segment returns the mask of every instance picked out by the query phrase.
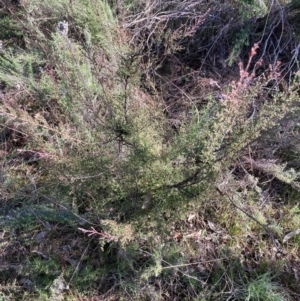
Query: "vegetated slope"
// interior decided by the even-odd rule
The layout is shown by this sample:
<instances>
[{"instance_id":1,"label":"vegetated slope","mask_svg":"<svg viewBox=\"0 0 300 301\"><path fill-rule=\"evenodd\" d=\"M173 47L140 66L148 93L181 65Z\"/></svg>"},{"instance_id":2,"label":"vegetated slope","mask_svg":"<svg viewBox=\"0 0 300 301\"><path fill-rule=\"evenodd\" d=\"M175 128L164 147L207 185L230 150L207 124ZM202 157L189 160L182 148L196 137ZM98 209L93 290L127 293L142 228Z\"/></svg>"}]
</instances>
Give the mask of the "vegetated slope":
<instances>
[{"instance_id":1,"label":"vegetated slope","mask_svg":"<svg viewBox=\"0 0 300 301\"><path fill-rule=\"evenodd\" d=\"M0 141L1 253L0 272L1 299L9 300L299 300L298 282L300 275L299 243L300 221L299 200L299 36L297 0L291 3L260 1L154 1L150 2L85 0L25 1L0 1L2 31L0 35Z\"/></svg>"}]
</instances>

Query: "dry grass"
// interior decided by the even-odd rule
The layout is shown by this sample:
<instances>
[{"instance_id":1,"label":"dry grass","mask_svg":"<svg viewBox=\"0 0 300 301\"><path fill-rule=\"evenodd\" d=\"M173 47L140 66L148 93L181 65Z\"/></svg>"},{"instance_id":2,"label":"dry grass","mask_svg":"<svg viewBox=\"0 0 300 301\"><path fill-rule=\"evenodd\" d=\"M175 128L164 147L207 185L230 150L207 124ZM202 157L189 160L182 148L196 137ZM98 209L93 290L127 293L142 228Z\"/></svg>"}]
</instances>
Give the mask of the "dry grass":
<instances>
[{"instance_id":1,"label":"dry grass","mask_svg":"<svg viewBox=\"0 0 300 301\"><path fill-rule=\"evenodd\" d=\"M246 17L238 4L201 1L133 2L131 10L118 6L120 27L107 2L97 1L101 14L97 14L92 2L83 7L80 1L57 0L53 2L23 2L18 9L8 3L1 3L1 13L14 17L26 33L26 47L14 46L14 51L1 51L0 148L0 227L0 267L1 299L6 300L230 300L266 300L266 291L271 300L298 300L300 294L298 283L300 275L299 242L299 171L298 80L294 73L297 66L298 32L289 25L295 18L289 6L275 5L268 7L267 15ZM68 13L69 31L66 37L55 32L56 25L63 18L62 6ZM244 33L250 45L242 44ZM12 41L5 41L5 46L13 47ZM39 8L27 14L33 5ZM151 206L144 205L151 197ZM44 73L37 72L42 65Z\"/></svg>"}]
</instances>

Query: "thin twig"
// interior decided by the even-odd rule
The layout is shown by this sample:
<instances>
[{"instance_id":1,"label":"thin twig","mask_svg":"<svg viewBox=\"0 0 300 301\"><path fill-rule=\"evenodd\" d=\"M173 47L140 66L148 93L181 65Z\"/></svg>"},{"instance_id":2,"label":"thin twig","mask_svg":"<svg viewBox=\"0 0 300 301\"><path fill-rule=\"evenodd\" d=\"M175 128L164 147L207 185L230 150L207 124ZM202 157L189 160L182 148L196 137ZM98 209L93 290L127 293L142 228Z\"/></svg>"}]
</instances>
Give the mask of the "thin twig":
<instances>
[{"instance_id":1,"label":"thin twig","mask_svg":"<svg viewBox=\"0 0 300 301\"><path fill-rule=\"evenodd\" d=\"M85 255L90 245L90 241L89 241L87 246L82 254L82 255L76 266L74 271L68 283L67 282L67 287L69 288L72 281L75 275L78 270L80 264L84 258Z\"/></svg>"},{"instance_id":2,"label":"thin twig","mask_svg":"<svg viewBox=\"0 0 300 301\"><path fill-rule=\"evenodd\" d=\"M258 224L264 229L271 239L274 246L277 248L277 245L275 240L273 231L265 224L263 224L257 219L250 214L245 210L236 204L231 196L229 196L229 194L223 191L218 187L216 187L216 189L219 193L221 196L225 195L234 206L235 207L242 212L247 216Z\"/></svg>"}]
</instances>

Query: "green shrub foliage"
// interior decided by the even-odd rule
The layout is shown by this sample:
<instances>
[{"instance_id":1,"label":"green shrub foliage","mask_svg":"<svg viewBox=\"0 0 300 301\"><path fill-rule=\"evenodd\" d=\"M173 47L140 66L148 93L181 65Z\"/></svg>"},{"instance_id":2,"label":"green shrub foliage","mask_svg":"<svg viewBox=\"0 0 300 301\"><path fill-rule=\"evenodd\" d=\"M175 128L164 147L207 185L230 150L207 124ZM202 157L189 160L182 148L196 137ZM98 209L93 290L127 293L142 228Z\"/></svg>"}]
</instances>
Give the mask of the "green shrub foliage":
<instances>
[{"instance_id":1,"label":"green shrub foliage","mask_svg":"<svg viewBox=\"0 0 300 301\"><path fill-rule=\"evenodd\" d=\"M1 251L3 262L0 266L1 300L116 300L290 300L299 293L298 278L299 211L297 207L300 188L299 179L300 166L299 89L299 14L297 1L180 1L30 0L18 1L0 1L0 198Z\"/></svg>"}]
</instances>

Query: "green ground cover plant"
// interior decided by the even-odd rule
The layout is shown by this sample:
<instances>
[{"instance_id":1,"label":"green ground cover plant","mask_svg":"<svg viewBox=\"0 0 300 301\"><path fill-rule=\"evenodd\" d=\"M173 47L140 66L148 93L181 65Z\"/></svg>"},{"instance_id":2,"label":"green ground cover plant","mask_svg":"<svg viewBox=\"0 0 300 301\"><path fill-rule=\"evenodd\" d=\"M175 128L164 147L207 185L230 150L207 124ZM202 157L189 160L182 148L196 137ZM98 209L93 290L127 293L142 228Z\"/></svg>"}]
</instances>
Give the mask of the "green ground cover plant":
<instances>
[{"instance_id":1,"label":"green ground cover plant","mask_svg":"<svg viewBox=\"0 0 300 301\"><path fill-rule=\"evenodd\" d=\"M14 1L2 0L0 6L0 118L0 300L293 300L299 300L300 257L299 164L300 139L299 114L299 8L296 1L152 1L92 0Z\"/></svg>"}]
</instances>

